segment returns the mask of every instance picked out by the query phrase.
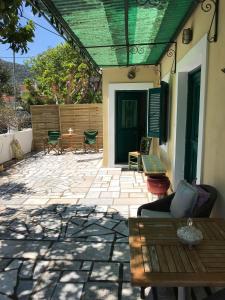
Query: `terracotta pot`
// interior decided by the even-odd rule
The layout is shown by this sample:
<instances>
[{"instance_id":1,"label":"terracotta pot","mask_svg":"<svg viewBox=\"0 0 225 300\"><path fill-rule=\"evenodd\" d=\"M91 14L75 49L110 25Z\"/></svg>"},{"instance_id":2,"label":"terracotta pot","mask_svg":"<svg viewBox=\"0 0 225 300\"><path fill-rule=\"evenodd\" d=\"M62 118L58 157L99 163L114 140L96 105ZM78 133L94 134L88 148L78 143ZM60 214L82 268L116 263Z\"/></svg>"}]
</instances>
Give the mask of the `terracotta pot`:
<instances>
[{"instance_id":1,"label":"terracotta pot","mask_svg":"<svg viewBox=\"0 0 225 300\"><path fill-rule=\"evenodd\" d=\"M170 185L170 181L168 177L164 175L158 175L156 176L148 176L147 183L147 185L148 191L159 196L165 195L166 194L168 189Z\"/></svg>"}]
</instances>

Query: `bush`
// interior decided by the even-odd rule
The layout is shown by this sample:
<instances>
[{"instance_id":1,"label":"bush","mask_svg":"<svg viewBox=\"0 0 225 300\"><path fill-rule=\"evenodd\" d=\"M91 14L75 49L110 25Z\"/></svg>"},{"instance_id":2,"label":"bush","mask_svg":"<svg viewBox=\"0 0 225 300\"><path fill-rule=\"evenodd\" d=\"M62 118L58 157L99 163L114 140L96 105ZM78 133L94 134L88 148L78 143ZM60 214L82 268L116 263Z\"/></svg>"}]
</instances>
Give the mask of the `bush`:
<instances>
[{"instance_id":1,"label":"bush","mask_svg":"<svg viewBox=\"0 0 225 300\"><path fill-rule=\"evenodd\" d=\"M25 111L19 110L18 111L14 110L11 106L3 105L1 105L0 108L0 133L5 133L10 129L16 129L21 130L24 128L31 127L31 117L29 113Z\"/></svg>"}]
</instances>

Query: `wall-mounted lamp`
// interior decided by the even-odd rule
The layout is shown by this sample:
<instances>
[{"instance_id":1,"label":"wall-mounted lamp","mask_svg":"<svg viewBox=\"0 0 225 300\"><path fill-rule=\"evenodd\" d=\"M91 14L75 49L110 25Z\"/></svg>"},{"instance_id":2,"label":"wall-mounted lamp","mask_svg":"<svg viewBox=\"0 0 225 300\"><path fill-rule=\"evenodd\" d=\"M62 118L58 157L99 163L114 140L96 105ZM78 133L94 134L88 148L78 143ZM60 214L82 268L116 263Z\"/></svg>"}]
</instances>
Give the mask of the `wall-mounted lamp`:
<instances>
[{"instance_id":1,"label":"wall-mounted lamp","mask_svg":"<svg viewBox=\"0 0 225 300\"><path fill-rule=\"evenodd\" d=\"M225 72L225 68L222 68L221 70L224 74Z\"/></svg>"},{"instance_id":2,"label":"wall-mounted lamp","mask_svg":"<svg viewBox=\"0 0 225 300\"><path fill-rule=\"evenodd\" d=\"M136 68L135 67L131 68L131 69L128 73L127 75L129 79L134 79L136 76Z\"/></svg>"},{"instance_id":3,"label":"wall-mounted lamp","mask_svg":"<svg viewBox=\"0 0 225 300\"><path fill-rule=\"evenodd\" d=\"M183 29L182 39L182 43L185 44L189 44L192 40L193 36L193 32L191 28L187 28Z\"/></svg>"}]
</instances>

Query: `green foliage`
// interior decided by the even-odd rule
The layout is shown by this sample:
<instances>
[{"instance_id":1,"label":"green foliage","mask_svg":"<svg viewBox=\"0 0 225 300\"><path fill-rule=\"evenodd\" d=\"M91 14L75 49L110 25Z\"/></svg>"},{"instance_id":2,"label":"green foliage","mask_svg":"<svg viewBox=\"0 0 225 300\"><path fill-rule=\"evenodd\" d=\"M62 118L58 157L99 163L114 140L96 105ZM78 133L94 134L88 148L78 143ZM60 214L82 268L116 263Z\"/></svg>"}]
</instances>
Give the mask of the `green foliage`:
<instances>
[{"instance_id":1,"label":"green foliage","mask_svg":"<svg viewBox=\"0 0 225 300\"><path fill-rule=\"evenodd\" d=\"M24 83L26 90L23 94L20 103L24 110L30 112L30 105L41 105L46 104L48 103L45 98L45 97L39 95L39 93L37 89L35 88L33 80L29 78L24 79Z\"/></svg>"},{"instance_id":2,"label":"green foliage","mask_svg":"<svg viewBox=\"0 0 225 300\"><path fill-rule=\"evenodd\" d=\"M12 94L13 90L12 86L10 82L11 78L10 72L9 71L2 62L0 59L0 100L3 93L8 94Z\"/></svg>"},{"instance_id":3,"label":"green foliage","mask_svg":"<svg viewBox=\"0 0 225 300\"><path fill-rule=\"evenodd\" d=\"M25 78L31 77L30 76L30 74L28 68L24 65L16 63L15 66L15 71L16 83L19 85L23 84ZM1 64L3 68L5 68L10 75L10 83L13 83L12 72L13 74L13 63L11 62L5 61L1 59L0 60L0 66Z\"/></svg>"},{"instance_id":4,"label":"green foliage","mask_svg":"<svg viewBox=\"0 0 225 300\"><path fill-rule=\"evenodd\" d=\"M13 51L17 52L21 51L22 54L27 52L28 48L27 43L33 41L34 33L34 23L31 21L29 21L24 25L21 24L20 19L22 15L22 10L23 10L22 6L23 0L1 0L0 3L0 42L4 44L9 43L10 47ZM30 5L28 0L24 2L26 6ZM35 14L38 12L32 8L33 13Z\"/></svg>"},{"instance_id":5,"label":"green foliage","mask_svg":"<svg viewBox=\"0 0 225 300\"><path fill-rule=\"evenodd\" d=\"M27 65L30 69L31 75L34 81L24 82L29 93L23 96L24 101L28 101L31 105L31 101L41 101L44 103L56 103L60 104L79 103L87 103L101 101L94 98L97 93L95 84L95 87L92 82L93 78L97 79L95 70L88 65L76 50L72 48L69 44L65 43L66 44L61 44L54 48L49 49L40 55L27 61ZM98 93L98 98L100 98Z\"/></svg>"}]
</instances>

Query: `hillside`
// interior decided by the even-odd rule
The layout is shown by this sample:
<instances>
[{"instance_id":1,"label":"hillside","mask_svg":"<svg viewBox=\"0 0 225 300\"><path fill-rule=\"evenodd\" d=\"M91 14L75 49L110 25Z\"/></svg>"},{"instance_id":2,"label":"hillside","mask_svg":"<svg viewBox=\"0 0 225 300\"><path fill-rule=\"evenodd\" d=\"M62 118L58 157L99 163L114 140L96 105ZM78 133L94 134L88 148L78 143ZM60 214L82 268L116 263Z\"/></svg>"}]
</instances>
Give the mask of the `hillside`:
<instances>
[{"instance_id":1,"label":"hillside","mask_svg":"<svg viewBox=\"0 0 225 300\"><path fill-rule=\"evenodd\" d=\"M15 68L16 80L18 85L23 84L24 79L31 76L30 75L28 68L24 65L15 63ZM0 59L0 63L4 65L9 71L13 76L13 63Z\"/></svg>"}]
</instances>

